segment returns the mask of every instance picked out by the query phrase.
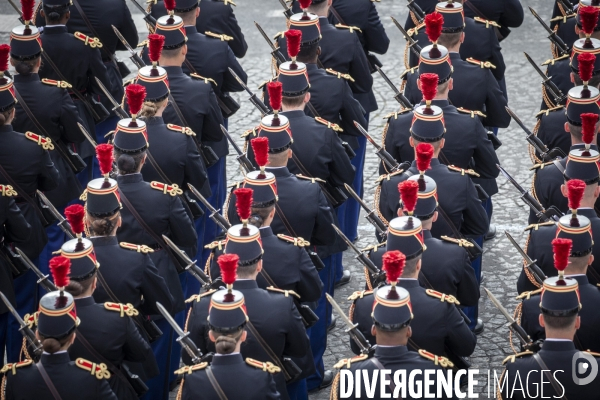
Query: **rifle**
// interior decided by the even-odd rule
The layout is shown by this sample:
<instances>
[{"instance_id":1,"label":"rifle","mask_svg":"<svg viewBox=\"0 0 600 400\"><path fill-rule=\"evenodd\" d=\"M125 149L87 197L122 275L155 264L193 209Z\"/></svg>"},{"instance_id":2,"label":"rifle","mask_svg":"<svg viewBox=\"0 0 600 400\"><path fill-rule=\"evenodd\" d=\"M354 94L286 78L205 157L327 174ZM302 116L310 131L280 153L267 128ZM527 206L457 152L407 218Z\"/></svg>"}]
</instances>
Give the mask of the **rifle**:
<instances>
[{"instance_id":1,"label":"rifle","mask_svg":"<svg viewBox=\"0 0 600 400\"><path fill-rule=\"evenodd\" d=\"M538 21L546 31L549 35L548 38L555 46L561 56L569 53L569 49L562 39L558 36L556 32L549 27L531 6L529 9L532 14Z\"/></svg>"},{"instance_id":2,"label":"rifle","mask_svg":"<svg viewBox=\"0 0 600 400\"><path fill-rule=\"evenodd\" d=\"M20 316L16 311L10 302L2 292L0 292L0 298L20 326L19 330L24 337L27 341L33 350L34 356L35 359L39 359L43 351L43 347L40 341L35 334L23 320Z\"/></svg>"},{"instance_id":3,"label":"rifle","mask_svg":"<svg viewBox=\"0 0 600 400\"><path fill-rule=\"evenodd\" d=\"M400 92L388 77L379 66L375 66L376 69L385 81L395 93L394 98L401 106L402 108L407 109L413 109L414 105Z\"/></svg>"},{"instance_id":4,"label":"rifle","mask_svg":"<svg viewBox=\"0 0 600 400\"><path fill-rule=\"evenodd\" d=\"M25 22L24 19L22 17L22 12L20 8L15 5L15 4L12 0L8 0L9 4L15 9L20 16L19 15L18 19L24 26Z\"/></svg>"},{"instance_id":5,"label":"rifle","mask_svg":"<svg viewBox=\"0 0 600 400\"><path fill-rule=\"evenodd\" d=\"M190 259L188 255L166 236L162 235L163 239L168 246L174 251L176 255L182 259L186 265L185 270L188 272L198 280L202 286L203 289L209 290L212 288L219 288L222 282L218 281L213 282L209 276L205 274L203 270L197 266L197 262Z\"/></svg>"},{"instance_id":6,"label":"rifle","mask_svg":"<svg viewBox=\"0 0 600 400\"><path fill-rule=\"evenodd\" d=\"M278 65L283 63L287 61L286 59L279 49L272 43L270 38L269 37L259 24L255 21L254 22L254 23L256 27L259 31L262 36L272 49L271 54L273 58L277 61Z\"/></svg>"},{"instance_id":7,"label":"rifle","mask_svg":"<svg viewBox=\"0 0 600 400\"><path fill-rule=\"evenodd\" d=\"M381 239L385 239L387 232L387 226L379 217L376 213L375 210L371 210L368 206L356 193L349 184L344 184L345 188L354 200L358 202L361 207L363 208L366 213L365 218L376 228L376 232L377 236Z\"/></svg>"},{"instance_id":8,"label":"rifle","mask_svg":"<svg viewBox=\"0 0 600 400\"><path fill-rule=\"evenodd\" d=\"M111 25L115 34L127 50L129 53L129 57L131 60L137 67L139 69L147 65L145 63L140 56L136 53L123 36L117 28L113 25ZM134 1L135 4L135 0L131 0Z\"/></svg>"},{"instance_id":9,"label":"rifle","mask_svg":"<svg viewBox=\"0 0 600 400\"><path fill-rule=\"evenodd\" d=\"M505 108L508 113L512 118L521 128L527 135L526 139L530 145L532 145L538 154L540 158L543 162L547 162L552 160L558 157L566 157L565 153L559 148L555 148L551 150L548 150L547 146L536 136L528 129L525 126L515 113L507 106Z\"/></svg>"},{"instance_id":10,"label":"rifle","mask_svg":"<svg viewBox=\"0 0 600 400\"><path fill-rule=\"evenodd\" d=\"M230 72L233 76L244 89L250 96L249 101L260 111L262 116L269 114L270 110L247 86L231 68L228 68Z\"/></svg>"},{"instance_id":11,"label":"rifle","mask_svg":"<svg viewBox=\"0 0 600 400\"><path fill-rule=\"evenodd\" d=\"M578 13L577 12L574 7L572 3L568 0L557 0L557 3L560 3L562 6L566 15L570 15Z\"/></svg>"},{"instance_id":12,"label":"rifle","mask_svg":"<svg viewBox=\"0 0 600 400\"><path fill-rule=\"evenodd\" d=\"M58 221L57 226L71 239L75 239L75 235L72 230L70 226L64 217L58 211L48 199L40 190L35 190L40 199L48 208L51 213Z\"/></svg>"},{"instance_id":13,"label":"rifle","mask_svg":"<svg viewBox=\"0 0 600 400\"><path fill-rule=\"evenodd\" d=\"M391 18L393 22L403 35L405 39L408 43L411 50L417 57L418 58L420 57L420 53L422 49L418 44L418 41L415 41L407 32L396 19L392 16Z\"/></svg>"},{"instance_id":14,"label":"rifle","mask_svg":"<svg viewBox=\"0 0 600 400\"><path fill-rule=\"evenodd\" d=\"M408 0L407 8L411 11L419 23L417 25L423 23L426 14L421 8L415 1L416 0Z\"/></svg>"},{"instance_id":15,"label":"rifle","mask_svg":"<svg viewBox=\"0 0 600 400\"><path fill-rule=\"evenodd\" d=\"M56 286L52 281L48 280L49 275L44 275L18 247L15 247L15 250L21 258L27 267L35 273L38 278L37 284L41 286L48 292L59 290Z\"/></svg>"},{"instance_id":16,"label":"rifle","mask_svg":"<svg viewBox=\"0 0 600 400\"><path fill-rule=\"evenodd\" d=\"M280 3L284 9L283 13L287 20L289 20L293 14L293 12L291 6L289 8L288 6L284 0L279 0Z\"/></svg>"},{"instance_id":17,"label":"rifle","mask_svg":"<svg viewBox=\"0 0 600 400\"><path fill-rule=\"evenodd\" d=\"M136 0L131 0L136 7L137 8L141 11L144 20L149 24L153 26L156 26L156 20L151 14L147 12L147 10L142 7Z\"/></svg>"},{"instance_id":18,"label":"rifle","mask_svg":"<svg viewBox=\"0 0 600 400\"><path fill-rule=\"evenodd\" d=\"M122 107L120 103L119 103L113 98L111 94L107 89L97 77L95 77L96 82L99 87L108 99L113 105L112 111L114 111L121 119L125 119L130 117L129 116ZM80 129L84 130L81 125ZM88 134L85 136L89 136L89 132Z\"/></svg>"},{"instance_id":19,"label":"rifle","mask_svg":"<svg viewBox=\"0 0 600 400\"><path fill-rule=\"evenodd\" d=\"M243 169L248 173L255 170L255 168L247 157L247 156L239 147L235 142L226 129L222 124L221 129L223 133L234 149L238 155L237 155L236 159Z\"/></svg>"},{"instance_id":20,"label":"rifle","mask_svg":"<svg viewBox=\"0 0 600 400\"><path fill-rule=\"evenodd\" d=\"M546 222L551 220L558 221L563 214L554 206L552 206L545 210L541 204L527 191L520 186L508 173L504 168L499 165L496 166L505 177L519 192L521 194L520 197L526 205L528 205L535 213L539 221Z\"/></svg>"},{"instance_id":21,"label":"rifle","mask_svg":"<svg viewBox=\"0 0 600 400\"><path fill-rule=\"evenodd\" d=\"M544 74L541 70L526 52L523 52L526 58L533 67L538 74L542 77L542 84L550 94L551 94L556 105L565 103L567 97L562 92L551 79L551 78Z\"/></svg>"},{"instance_id":22,"label":"rifle","mask_svg":"<svg viewBox=\"0 0 600 400\"><path fill-rule=\"evenodd\" d=\"M216 224L220 226L225 233L232 225L219 213L219 210L216 210L200 193L194 186L189 183L188 182L188 186L190 190L204 205L211 214L209 216Z\"/></svg>"},{"instance_id":23,"label":"rifle","mask_svg":"<svg viewBox=\"0 0 600 400\"><path fill-rule=\"evenodd\" d=\"M358 328L358 324L353 324L340 307L334 299L327 293L325 293L327 299L333 308L342 320L347 327L346 331L350 336L351 339L356 343L360 350L360 354L371 356L375 350L375 346L371 345L369 342Z\"/></svg>"},{"instance_id":24,"label":"rifle","mask_svg":"<svg viewBox=\"0 0 600 400\"><path fill-rule=\"evenodd\" d=\"M451 229L455 238L453 238L446 236L442 236L442 239L453 242L464 248L467 252L470 260L472 261L479 257L483 252L482 248L471 238L467 238L459 231L454 223L438 203L437 209L439 213Z\"/></svg>"},{"instance_id":25,"label":"rifle","mask_svg":"<svg viewBox=\"0 0 600 400\"><path fill-rule=\"evenodd\" d=\"M355 126L368 141L374 146L376 150L376 154L381 160L385 165L387 170L391 173L398 171L407 169L410 166L403 163L404 164L399 164L382 146L378 145L375 141L363 127L357 122L353 121Z\"/></svg>"},{"instance_id":26,"label":"rifle","mask_svg":"<svg viewBox=\"0 0 600 400\"><path fill-rule=\"evenodd\" d=\"M519 245L509 233L508 231L505 231L505 234L514 247L515 247L527 264L526 266L532 273L535 279L539 284L543 284L544 281L547 277L541 269L537 266L536 261L531 259L527 254Z\"/></svg>"},{"instance_id":27,"label":"rifle","mask_svg":"<svg viewBox=\"0 0 600 400\"><path fill-rule=\"evenodd\" d=\"M378 286L380 282L384 282L386 276L385 272L380 270L368 257L351 242L335 224L332 224L333 228L348 246L349 248L357 254L356 259L370 272L372 285L374 287Z\"/></svg>"},{"instance_id":28,"label":"rifle","mask_svg":"<svg viewBox=\"0 0 600 400\"><path fill-rule=\"evenodd\" d=\"M512 317L508 312L501 304L493 294L486 288L482 286L488 297L496 308L498 309L508 322L509 329L513 331L522 344L524 349L535 352L539 351L541 343L541 341L533 342L529 336L526 332Z\"/></svg>"}]
</instances>

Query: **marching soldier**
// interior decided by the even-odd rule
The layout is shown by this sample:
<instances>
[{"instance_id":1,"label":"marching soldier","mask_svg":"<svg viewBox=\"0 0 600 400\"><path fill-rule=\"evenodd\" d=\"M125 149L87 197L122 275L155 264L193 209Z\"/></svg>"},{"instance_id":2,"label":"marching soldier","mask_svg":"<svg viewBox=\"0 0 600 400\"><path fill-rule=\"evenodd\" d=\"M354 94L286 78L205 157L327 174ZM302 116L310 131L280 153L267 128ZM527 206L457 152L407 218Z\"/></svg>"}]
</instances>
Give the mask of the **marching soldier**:
<instances>
[{"instance_id":1,"label":"marching soldier","mask_svg":"<svg viewBox=\"0 0 600 400\"><path fill-rule=\"evenodd\" d=\"M236 58L244 58L248 47L231 6L235 6L235 2L228 0L199 0L200 13L197 17L195 25L197 32L206 34L211 33L220 36L220 40L226 41ZM157 19L164 15L165 7L163 0L153 0L148 2L151 15Z\"/></svg>"},{"instance_id":2,"label":"marching soldier","mask_svg":"<svg viewBox=\"0 0 600 400\"><path fill-rule=\"evenodd\" d=\"M350 369L352 376L359 376L360 371L367 372L370 377L374 371L379 369L381 374L386 370L390 370L390 378L394 376L396 371L404 370L407 375L414 376L413 372L422 371L416 375L423 374L423 370L437 370L436 373L446 374L445 368L452 367L452 363L448 359L436 355L425 349L421 349L417 352L409 351L409 346L412 341L414 321L419 315L414 303L414 297L407 289L398 285L396 279L402 272L406 258L400 251L389 251L384 257L384 265L387 272L388 284L377 289L375 293L364 297L366 305L368 299L370 311L365 321L366 325L360 329L369 331L369 336L377 341L372 343L376 343L374 355L370 358L366 355L361 355L348 359L343 359L333 367ZM372 382L375 386L373 399L390 398L406 398L406 386L396 395L394 378L387 380L387 387L382 386L383 379ZM332 388L331 399L339 400L342 389L340 385L340 374L338 373ZM361 390L352 390L352 398L357 399L367 398L366 383L363 379L360 385ZM423 389L432 393L436 392L434 385L425 389L426 382L419 382L418 377L414 385L422 385ZM415 328L414 336L420 335ZM440 398L449 398L444 394Z\"/></svg>"},{"instance_id":3,"label":"marching soldier","mask_svg":"<svg viewBox=\"0 0 600 400\"><path fill-rule=\"evenodd\" d=\"M598 4L593 0L580 0L573 13L567 13L563 5L556 2L550 23L550 25L567 46L570 53L572 44L579 38L581 37L582 22L580 15L582 9L590 9L590 6L598 7ZM551 44L551 50L555 57L558 55L554 44Z\"/></svg>"},{"instance_id":4,"label":"marching soldier","mask_svg":"<svg viewBox=\"0 0 600 400\"><path fill-rule=\"evenodd\" d=\"M511 32L510 28L516 28L521 26L524 20L524 11L520 0L502 0L493 2L489 2L484 0L470 0L464 3L464 7L465 16L471 18L481 18L485 20L496 22L500 26L494 26L499 42L506 38Z\"/></svg>"},{"instance_id":5,"label":"marching soldier","mask_svg":"<svg viewBox=\"0 0 600 400\"><path fill-rule=\"evenodd\" d=\"M63 269L63 274L53 273L54 280L60 290L48 293L41 298L37 318L37 329L36 336L40 341L44 351L39 362L35 363L30 359L5 365L0 372L4 375L2 382L3 397L8 400L26 399L34 398L42 400L69 399L81 398L103 400L117 400L116 396L111 389L108 380L111 376L105 364L97 364L80 357L72 362L67 352L74 342L79 321L72 295L64 291L68 281L67 270ZM19 349L21 344L16 344Z\"/></svg>"}]
</instances>

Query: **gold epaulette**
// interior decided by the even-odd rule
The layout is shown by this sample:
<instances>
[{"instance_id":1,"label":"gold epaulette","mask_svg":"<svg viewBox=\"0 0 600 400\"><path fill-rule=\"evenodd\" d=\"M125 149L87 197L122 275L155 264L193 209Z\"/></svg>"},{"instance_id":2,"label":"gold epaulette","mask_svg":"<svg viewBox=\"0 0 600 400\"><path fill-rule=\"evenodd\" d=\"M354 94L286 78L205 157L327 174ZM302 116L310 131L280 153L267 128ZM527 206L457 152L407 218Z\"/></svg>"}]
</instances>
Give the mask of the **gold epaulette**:
<instances>
[{"instance_id":1,"label":"gold epaulette","mask_svg":"<svg viewBox=\"0 0 600 400\"><path fill-rule=\"evenodd\" d=\"M281 372L281 369L277 366L270 362L261 362L251 358L246 358L245 360L247 364L254 367L273 374Z\"/></svg>"},{"instance_id":2,"label":"gold epaulette","mask_svg":"<svg viewBox=\"0 0 600 400\"><path fill-rule=\"evenodd\" d=\"M281 31L279 32L272 38L276 41L280 39L280 38L283 39L285 38L285 32L287 31Z\"/></svg>"},{"instance_id":3,"label":"gold epaulette","mask_svg":"<svg viewBox=\"0 0 600 400\"><path fill-rule=\"evenodd\" d=\"M529 170L543 169L545 167L554 163L553 161L548 161L550 162L540 163L536 164L529 168Z\"/></svg>"},{"instance_id":4,"label":"gold epaulette","mask_svg":"<svg viewBox=\"0 0 600 400\"><path fill-rule=\"evenodd\" d=\"M548 221L542 223L532 224L528 225L524 230L525 231L536 230L536 231L538 230L540 226L551 226L555 225L555 222L553 221Z\"/></svg>"},{"instance_id":5,"label":"gold epaulette","mask_svg":"<svg viewBox=\"0 0 600 400\"><path fill-rule=\"evenodd\" d=\"M298 295L295 291L291 290L285 290L277 288L273 286L270 286L266 288L266 290L282 294L284 294L285 297L289 297L289 295L291 295L296 297L299 299L300 299L300 295Z\"/></svg>"},{"instance_id":6,"label":"gold epaulette","mask_svg":"<svg viewBox=\"0 0 600 400\"><path fill-rule=\"evenodd\" d=\"M474 244L465 239L456 239L442 234L441 239L444 241L456 244L460 246L461 247L474 247Z\"/></svg>"},{"instance_id":7,"label":"gold epaulette","mask_svg":"<svg viewBox=\"0 0 600 400\"><path fill-rule=\"evenodd\" d=\"M234 38L228 35L224 34L222 34L214 33L210 31L206 31L205 34L207 36L220 39L222 41L232 41Z\"/></svg>"},{"instance_id":8,"label":"gold epaulette","mask_svg":"<svg viewBox=\"0 0 600 400\"><path fill-rule=\"evenodd\" d=\"M486 115L480 111L476 110L469 110L462 107L460 107L456 110L462 113L470 114L473 119L475 116L476 115L483 118L486 118Z\"/></svg>"},{"instance_id":9,"label":"gold epaulette","mask_svg":"<svg viewBox=\"0 0 600 400\"><path fill-rule=\"evenodd\" d=\"M259 128L260 127L257 127L250 129L243 132L241 135L242 138L246 138L251 135L253 136L257 136L257 131Z\"/></svg>"},{"instance_id":10,"label":"gold epaulette","mask_svg":"<svg viewBox=\"0 0 600 400\"><path fill-rule=\"evenodd\" d=\"M315 120L320 123L327 126L327 128L329 128L336 132L343 132L343 130L338 124L332 123L320 117L315 117Z\"/></svg>"},{"instance_id":11,"label":"gold epaulette","mask_svg":"<svg viewBox=\"0 0 600 400\"><path fill-rule=\"evenodd\" d=\"M407 31L408 36L412 37L413 36L418 34L419 30L425 27L425 23L424 22L412 28Z\"/></svg>"},{"instance_id":12,"label":"gold epaulette","mask_svg":"<svg viewBox=\"0 0 600 400\"><path fill-rule=\"evenodd\" d=\"M352 82L355 82L354 78L351 77L350 74L346 73L341 73L334 70L330 68L327 68L326 71L328 73L337 76L338 80L339 79L343 78Z\"/></svg>"},{"instance_id":13,"label":"gold epaulette","mask_svg":"<svg viewBox=\"0 0 600 400\"><path fill-rule=\"evenodd\" d=\"M204 369L209 365L208 362L201 362L201 363L189 366L185 366L173 372L177 375L191 374L195 371L198 371Z\"/></svg>"},{"instance_id":14,"label":"gold epaulette","mask_svg":"<svg viewBox=\"0 0 600 400\"><path fill-rule=\"evenodd\" d=\"M141 42L135 47L139 48L142 48L147 46L149 42L148 40L145 40Z\"/></svg>"},{"instance_id":15,"label":"gold epaulette","mask_svg":"<svg viewBox=\"0 0 600 400\"><path fill-rule=\"evenodd\" d=\"M27 324L30 329L33 329L33 327L37 326L38 323L39 311L31 314L27 313L23 318L24 322Z\"/></svg>"},{"instance_id":16,"label":"gold epaulette","mask_svg":"<svg viewBox=\"0 0 600 400\"><path fill-rule=\"evenodd\" d=\"M154 249L146 245L138 245L126 242L120 242L119 244L122 248L138 252L139 253L143 253L145 254L154 252Z\"/></svg>"},{"instance_id":17,"label":"gold epaulette","mask_svg":"<svg viewBox=\"0 0 600 400\"><path fill-rule=\"evenodd\" d=\"M468 62L480 66L480 68L488 68L496 69L496 66L490 62L488 61L480 61L475 59L471 57L470 57L465 60Z\"/></svg>"},{"instance_id":18,"label":"gold epaulette","mask_svg":"<svg viewBox=\"0 0 600 400\"><path fill-rule=\"evenodd\" d=\"M212 83L216 86L218 86L217 85L216 81L211 78L204 77L196 73L191 73L190 76L191 77L197 80L203 80L205 84Z\"/></svg>"},{"instance_id":19,"label":"gold epaulette","mask_svg":"<svg viewBox=\"0 0 600 400\"><path fill-rule=\"evenodd\" d=\"M108 379L111 377L111 373L108 370L107 365L103 363L97 364L93 362L87 360L83 358L77 358L75 362L76 366L87 371L88 371L98 379Z\"/></svg>"},{"instance_id":20,"label":"gold epaulette","mask_svg":"<svg viewBox=\"0 0 600 400\"><path fill-rule=\"evenodd\" d=\"M211 295L217 291L216 289L211 289L201 294L199 294L190 296L186 301L185 299L185 303L191 303L195 301L198 302L204 297Z\"/></svg>"},{"instance_id":21,"label":"gold epaulette","mask_svg":"<svg viewBox=\"0 0 600 400\"><path fill-rule=\"evenodd\" d=\"M42 83L52 86L55 86L63 89L72 88L72 85L65 81L59 81L51 79L43 78L41 80Z\"/></svg>"},{"instance_id":22,"label":"gold epaulette","mask_svg":"<svg viewBox=\"0 0 600 400\"><path fill-rule=\"evenodd\" d=\"M446 302L452 304L460 305L460 303L454 296L445 294L431 289L426 289L426 294L430 296L435 298L440 299L441 302Z\"/></svg>"},{"instance_id":23,"label":"gold epaulette","mask_svg":"<svg viewBox=\"0 0 600 400\"><path fill-rule=\"evenodd\" d=\"M282 234L277 234L277 237L282 240L293 244L298 247L306 247L310 246L310 242L306 240L301 237L294 237Z\"/></svg>"},{"instance_id":24,"label":"gold epaulette","mask_svg":"<svg viewBox=\"0 0 600 400\"><path fill-rule=\"evenodd\" d=\"M258 87L259 90L262 90L268 83L276 81L273 79L269 79L271 80L266 80L261 83Z\"/></svg>"},{"instance_id":25,"label":"gold epaulette","mask_svg":"<svg viewBox=\"0 0 600 400\"><path fill-rule=\"evenodd\" d=\"M400 78L401 80L410 73L411 74L412 74L416 71L414 70L418 70L418 66L414 66L416 67L409 68L404 71L400 76Z\"/></svg>"},{"instance_id":26,"label":"gold epaulette","mask_svg":"<svg viewBox=\"0 0 600 400\"><path fill-rule=\"evenodd\" d=\"M561 56L553 59L549 59L545 61L541 64L542 66L549 65L554 65L556 61L559 61L563 59L569 58L569 54L565 54Z\"/></svg>"},{"instance_id":27,"label":"gold epaulette","mask_svg":"<svg viewBox=\"0 0 600 400\"><path fill-rule=\"evenodd\" d=\"M353 301L358 299L362 299L364 296L373 294L374 291L372 290L363 290L361 291L356 291L349 296L348 299Z\"/></svg>"},{"instance_id":28,"label":"gold epaulette","mask_svg":"<svg viewBox=\"0 0 600 400\"><path fill-rule=\"evenodd\" d=\"M406 171L403 168L392 173L379 176L376 180L377 183L381 183L382 181L387 180L389 181L391 177L402 174Z\"/></svg>"},{"instance_id":29,"label":"gold epaulette","mask_svg":"<svg viewBox=\"0 0 600 400\"><path fill-rule=\"evenodd\" d=\"M454 367L454 364L448 359L446 357L438 356L423 349L419 349L418 352L419 355L429 360L434 361L435 365L439 365L445 368L450 368Z\"/></svg>"},{"instance_id":30,"label":"gold epaulette","mask_svg":"<svg viewBox=\"0 0 600 400\"><path fill-rule=\"evenodd\" d=\"M515 297L517 300L526 299L524 300L529 300L531 296L541 293L543 289L541 288L538 289L533 291L530 291L524 292Z\"/></svg>"},{"instance_id":31,"label":"gold epaulette","mask_svg":"<svg viewBox=\"0 0 600 400\"><path fill-rule=\"evenodd\" d=\"M507 357L503 360L502 365L506 364L510 359L511 363L514 363L516 358L528 355L532 355L535 354L531 351L526 351L524 352L518 353Z\"/></svg>"},{"instance_id":32,"label":"gold epaulette","mask_svg":"<svg viewBox=\"0 0 600 400\"><path fill-rule=\"evenodd\" d=\"M355 26L349 26L339 23L335 25L336 28L341 29L347 29L351 32L349 33L354 33L354 31L358 31L358 32L362 33L362 30L359 28Z\"/></svg>"},{"instance_id":33,"label":"gold epaulette","mask_svg":"<svg viewBox=\"0 0 600 400\"><path fill-rule=\"evenodd\" d=\"M182 133L188 136L196 136L195 131L194 133L190 127L185 127L173 124L167 124L167 128L170 130Z\"/></svg>"},{"instance_id":34,"label":"gold epaulette","mask_svg":"<svg viewBox=\"0 0 600 400\"><path fill-rule=\"evenodd\" d=\"M220 0L218 1L222 1L224 5L228 5L237 6L235 2L231 0Z\"/></svg>"},{"instance_id":35,"label":"gold epaulette","mask_svg":"<svg viewBox=\"0 0 600 400\"><path fill-rule=\"evenodd\" d=\"M325 183L326 181L322 179L314 177L308 177L301 174L297 174L296 177L302 179L311 181L313 183L317 183L317 182L321 183Z\"/></svg>"},{"instance_id":36,"label":"gold epaulette","mask_svg":"<svg viewBox=\"0 0 600 400\"><path fill-rule=\"evenodd\" d=\"M33 362L30 358L20 362L14 363L9 363L3 366L0 370L0 375L5 374L9 371L11 371L12 375L16 375L17 369L18 368L29 366L33 364Z\"/></svg>"},{"instance_id":37,"label":"gold epaulette","mask_svg":"<svg viewBox=\"0 0 600 400\"><path fill-rule=\"evenodd\" d=\"M378 251L380 247L386 246L387 245L387 241L383 241L385 242L370 245L365 248L364 247L361 251L363 252L372 251Z\"/></svg>"},{"instance_id":38,"label":"gold epaulette","mask_svg":"<svg viewBox=\"0 0 600 400\"><path fill-rule=\"evenodd\" d=\"M204 248L212 250L216 248L218 248L218 250L222 250L224 248L226 241L227 240L222 240L218 241L214 241L204 246Z\"/></svg>"},{"instance_id":39,"label":"gold epaulette","mask_svg":"<svg viewBox=\"0 0 600 400\"><path fill-rule=\"evenodd\" d=\"M18 194L13 188L12 186L8 185L0 185L1 194L4 198L5 197L17 196Z\"/></svg>"},{"instance_id":40,"label":"gold epaulette","mask_svg":"<svg viewBox=\"0 0 600 400\"><path fill-rule=\"evenodd\" d=\"M545 114L545 116L548 116L550 112L553 112L564 108L565 107L561 105L557 105L559 106L554 107L544 110L539 111L536 115L536 119L537 118Z\"/></svg>"},{"instance_id":41,"label":"gold epaulette","mask_svg":"<svg viewBox=\"0 0 600 400\"><path fill-rule=\"evenodd\" d=\"M368 355L358 355L356 356L351 358L343 359L334 364L333 368L337 369L346 368L350 368L351 364L357 362L363 361L367 359L368 359Z\"/></svg>"},{"instance_id":42,"label":"gold epaulette","mask_svg":"<svg viewBox=\"0 0 600 400\"><path fill-rule=\"evenodd\" d=\"M101 48L104 46L103 45L99 39L100 38L92 37L88 36L80 32L75 32L74 34L75 38L79 39L85 43L85 45L89 45L92 48Z\"/></svg>"},{"instance_id":43,"label":"gold epaulette","mask_svg":"<svg viewBox=\"0 0 600 400\"><path fill-rule=\"evenodd\" d=\"M131 303L123 304L121 303L105 302L103 307L107 310L112 311L119 312L121 317L127 316L131 317L139 315L139 311L135 309Z\"/></svg>"},{"instance_id":44,"label":"gold epaulette","mask_svg":"<svg viewBox=\"0 0 600 400\"><path fill-rule=\"evenodd\" d=\"M398 115L401 115L408 112L412 111L414 111L408 108L404 108L404 109L394 112L390 113L383 117L383 119L388 119L388 120L393 117L395 118L393 119L397 119Z\"/></svg>"},{"instance_id":45,"label":"gold epaulette","mask_svg":"<svg viewBox=\"0 0 600 400\"><path fill-rule=\"evenodd\" d=\"M497 22L489 20L479 17L475 16L474 19L476 22L483 23L487 26L485 27L488 28L491 26L499 28L501 28L501 24L500 26Z\"/></svg>"},{"instance_id":46,"label":"gold epaulette","mask_svg":"<svg viewBox=\"0 0 600 400\"><path fill-rule=\"evenodd\" d=\"M455 165L450 165L448 166L447 166L449 170L462 173L461 174L461 175L465 175L466 174L477 177L479 177L481 176L472 169L465 169L467 170L454 166Z\"/></svg>"},{"instance_id":47,"label":"gold epaulette","mask_svg":"<svg viewBox=\"0 0 600 400\"><path fill-rule=\"evenodd\" d=\"M25 137L30 140L35 142L39 145L45 150L53 150L54 148L54 144L53 144L51 139L42 136L29 131L25 133Z\"/></svg>"},{"instance_id":48,"label":"gold epaulette","mask_svg":"<svg viewBox=\"0 0 600 400\"><path fill-rule=\"evenodd\" d=\"M176 184L170 185L160 182L156 181L152 181L150 184L151 188L162 191L164 195L165 194L170 194L171 196L175 196L183 194L183 190L179 188L180 187Z\"/></svg>"}]
</instances>

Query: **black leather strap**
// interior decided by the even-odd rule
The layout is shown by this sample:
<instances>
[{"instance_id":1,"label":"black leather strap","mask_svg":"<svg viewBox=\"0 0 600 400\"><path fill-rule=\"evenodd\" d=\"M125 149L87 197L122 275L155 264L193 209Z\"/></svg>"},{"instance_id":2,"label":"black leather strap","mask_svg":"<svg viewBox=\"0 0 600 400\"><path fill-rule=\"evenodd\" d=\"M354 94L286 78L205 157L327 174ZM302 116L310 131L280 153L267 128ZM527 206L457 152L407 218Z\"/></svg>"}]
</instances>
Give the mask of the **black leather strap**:
<instances>
[{"instance_id":1,"label":"black leather strap","mask_svg":"<svg viewBox=\"0 0 600 400\"><path fill-rule=\"evenodd\" d=\"M42 363L42 362L35 363L37 368L39 372L50 391L55 400L62 400L62 398L58 392L55 386L48 375Z\"/></svg>"},{"instance_id":2,"label":"black leather strap","mask_svg":"<svg viewBox=\"0 0 600 400\"><path fill-rule=\"evenodd\" d=\"M220 400L228 400L228 399L215 377L213 372L212 371L211 366L208 366L206 372L210 382L218 396Z\"/></svg>"},{"instance_id":3,"label":"black leather strap","mask_svg":"<svg viewBox=\"0 0 600 400\"><path fill-rule=\"evenodd\" d=\"M383 372L386 368L384 366L376 357L373 357L369 359L377 368ZM395 388L395 386L394 381L392 376L389 377L391 378L389 388L390 386L390 395L393 395ZM397 397L398 400L402 400L402 398L399 391L398 399Z\"/></svg>"},{"instance_id":4,"label":"black leather strap","mask_svg":"<svg viewBox=\"0 0 600 400\"><path fill-rule=\"evenodd\" d=\"M17 192L18 196L22 198L35 210L43 225L47 225L49 223L44 216L38 205L36 201L23 190L10 176L0 163L0 173L13 187Z\"/></svg>"},{"instance_id":5,"label":"black leather strap","mask_svg":"<svg viewBox=\"0 0 600 400\"><path fill-rule=\"evenodd\" d=\"M257 340L262 349L266 352L269 357L281 370L285 377L286 381L290 381L291 377L281 361L270 347L268 344L256 329L250 320L247 321L247 326L250 331Z\"/></svg>"},{"instance_id":6,"label":"black leather strap","mask_svg":"<svg viewBox=\"0 0 600 400\"><path fill-rule=\"evenodd\" d=\"M539 354L540 353L534 353L533 356L534 359L538 364L541 368L551 384L557 396L561 393L563 393L563 395L559 397L553 397L559 399L568 400L564 392L564 387L561 391L561 385L557 382L552 373Z\"/></svg>"}]
</instances>

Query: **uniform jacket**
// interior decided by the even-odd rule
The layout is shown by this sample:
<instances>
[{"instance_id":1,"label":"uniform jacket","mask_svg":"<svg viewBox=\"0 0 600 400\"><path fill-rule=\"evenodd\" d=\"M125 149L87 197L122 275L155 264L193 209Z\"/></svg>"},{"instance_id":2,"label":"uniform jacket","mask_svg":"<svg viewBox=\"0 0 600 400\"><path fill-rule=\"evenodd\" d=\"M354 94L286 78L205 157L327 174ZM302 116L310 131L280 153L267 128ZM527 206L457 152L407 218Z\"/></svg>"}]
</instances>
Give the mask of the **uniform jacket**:
<instances>
[{"instance_id":1,"label":"uniform jacket","mask_svg":"<svg viewBox=\"0 0 600 400\"><path fill-rule=\"evenodd\" d=\"M548 112L548 114L541 114L539 117L539 126L536 135L548 148L550 150L559 147L567 156L571 146L571 135L565 131L564 126L567 121L564 107Z\"/></svg>"},{"instance_id":2,"label":"uniform jacket","mask_svg":"<svg viewBox=\"0 0 600 400\"><path fill-rule=\"evenodd\" d=\"M571 73L573 72L570 66L570 59L567 57L559 60L554 60L549 63L547 67L546 74L547 76L551 77L551 81L558 87L565 96L567 95L569 90L574 87L574 83L571 80ZM542 109L547 108L544 103Z\"/></svg>"},{"instance_id":3,"label":"uniform jacket","mask_svg":"<svg viewBox=\"0 0 600 400\"><path fill-rule=\"evenodd\" d=\"M579 39L579 35L575 31L576 22L575 18L568 18L565 24L562 19L552 24L556 24L559 26L556 30L557 34L563 41L567 45L569 52L572 50L572 46L575 41ZM554 29L553 25L551 25L553 28Z\"/></svg>"}]
</instances>

